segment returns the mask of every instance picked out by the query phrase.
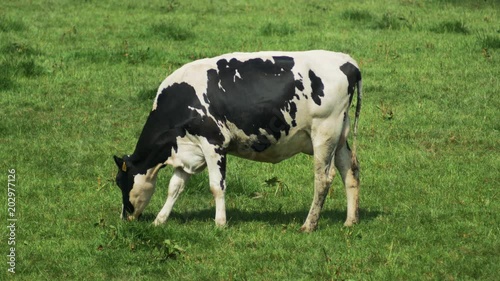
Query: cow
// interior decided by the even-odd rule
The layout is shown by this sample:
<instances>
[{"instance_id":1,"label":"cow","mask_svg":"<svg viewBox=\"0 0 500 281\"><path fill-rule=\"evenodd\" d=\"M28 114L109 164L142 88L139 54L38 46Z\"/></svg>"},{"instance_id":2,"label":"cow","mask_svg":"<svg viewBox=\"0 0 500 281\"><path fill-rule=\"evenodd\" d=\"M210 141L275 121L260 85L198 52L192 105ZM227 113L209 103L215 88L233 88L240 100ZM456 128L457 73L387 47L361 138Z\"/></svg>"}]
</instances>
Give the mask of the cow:
<instances>
[{"instance_id":1,"label":"cow","mask_svg":"<svg viewBox=\"0 0 500 281\"><path fill-rule=\"evenodd\" d=\"M153 105L133 153L120 158L113 156L118 169L116 181L122 192L122 218L130 220L137 219L147 206L154 192L159 170L167 165L173 166L173 173L168 186L168 196L166 202L154 221L155 226L166 222L178 197L183 190L190 176L208 168L210 190L215 198L215 224L223 227L226 223L225 197L226 185L226 166L228 154L256 161L277 163L298 153L313 155L314 167L314 194L312 204L301 230L309 233L317 228L320 213L337 168L342 178L347 196L347 218L344 225L350 226L358 222L359 168L354 145L352 151L347 142L350 124L349 109L357 88L357 100L354 124L354 142L361 108L361 74L356 61L346 54L320 50L299 52L280 52L232 53L187 63L168 76L159 86Z\"/></svg>"}]
</instances>

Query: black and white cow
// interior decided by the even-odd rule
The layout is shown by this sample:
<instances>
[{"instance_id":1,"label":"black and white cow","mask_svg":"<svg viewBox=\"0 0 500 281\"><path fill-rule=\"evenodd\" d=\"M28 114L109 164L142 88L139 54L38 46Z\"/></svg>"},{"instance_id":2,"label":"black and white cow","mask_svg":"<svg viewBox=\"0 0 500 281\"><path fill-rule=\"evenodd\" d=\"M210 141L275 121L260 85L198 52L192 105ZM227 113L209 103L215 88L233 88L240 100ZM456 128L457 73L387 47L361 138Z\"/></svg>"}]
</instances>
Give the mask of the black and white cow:
<instances>
[{"instance_id":1,"label":"black and white cow","mask_svg":"<svg viewBox=\"0 0 500 281\"><path fill-rule=\"evenodd\" d=\"M174 173L169 183L167 200L153 223L158 226L167 220L175 202L190 176L208 167L210 187L216 203L215 224L226 225L225 197L227 153L256 161L276 163L302 152L314 156L314 197L309 213L301 230L308 232L316 228L323 204L337 167L343 179L347 195L347 219L344 225L349 226L358 221L359 168L355 153L350 150L346 140L350 124L348 111L357 87L357 102L354 126L355 134L361 105L361 75L356 62L347 54L316 50L303 52L278 52L234 53L196 61L186 64L166 78L159 87L153 106L133 154L122 158L113 157L119 169L116 180L122 192L123 201L122 218L135 219L140 215L148 204L154 192L158 171L166 165L174 166Z\"/></svg>"}]
</instances>

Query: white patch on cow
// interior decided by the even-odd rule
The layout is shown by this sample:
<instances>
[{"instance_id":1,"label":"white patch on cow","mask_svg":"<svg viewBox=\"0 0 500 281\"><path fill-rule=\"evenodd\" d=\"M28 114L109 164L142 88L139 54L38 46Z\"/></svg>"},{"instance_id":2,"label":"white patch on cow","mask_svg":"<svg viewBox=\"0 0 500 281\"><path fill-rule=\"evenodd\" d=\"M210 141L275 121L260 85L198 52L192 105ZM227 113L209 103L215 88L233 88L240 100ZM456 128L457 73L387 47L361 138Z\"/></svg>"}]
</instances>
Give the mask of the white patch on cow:
<instances>
[{"instance_id":1,"label":"white patch on cow","mask_svg":"<svg viewBox=\"0 0 500 281\"><path fill-rule=\"evenodd\" d=\"M234 84L236 82L236 78L240 78L238 79L242 80L242 78L239 72L238 71L237 69L235 72L235 75L233 80Z\"/></svg>"},{"instance_id":2,"label":"white patch on cow","mask_svg":"<svg viewBox=\"0 0 500 281\"><path fill-rule=\"evenodd\" d=\"M157 105L158 97L161 93L163 89L167 87L168 85L164 80L159 87L157 91L157 93L154 100L152 110L153 111L157 109Z\"/></svg>"},{"instance_id":3,"label":"white patch on cow","mask_svg":"<svg viewBox=\"0 0 500 281\"><path fill-rule=\"evenodd\" d=\"M200 116L204 116L205 115L203 111L204 110L198 109L200 108L195 108L191 106L188 106L188 108L192 110L197 112Z\"/></svg>"},{"instance_id":4,"label":"white patch on cow","mask_svg":"<svg viewBox=\"0 0 500 281\"><path fill-rule=\"evenodd\" d=\"M130 220L136 219L141 214L148 204L155 190L156 181L157 169L152 168L147 170L146 174L138 174L134 176L134 182L133 187L129 194L129 200L134 207L134 213L129 216Z\"/></svg>"},{"instance_id":5,"label":"white patch on cow","mask_svg":"<svg viewBox=\"0 0 500 281\"><path fill-rule=\"evenodd\" d=\"M226 91L221 84L221 82L219 79L218 85L219 89L220 89L225 92L226 92Z\"/></svg>"},{"instance_id":6,"label":"white patch on cow","mask_svg":"<svg viewBox=\"0 0 500 281\"><path fill-rule=\"evenodd\" d=\"M157 107L158 95L159 95L158 92L154 100L152 110L153 111L157 109Z\"/></svg>"},{"instance_id":7,"label":"white patch on cow","mask_svg":"<svg viewBox=\"0 0 500 281\"><path fill-rule=\"evenodd\" d=\"M185 137L177 137L176 141L177 145L177 151L172 148L171 155L164 164L168 164L175 168L180 168L189 174L194 174L199 172L205 168L206 164L205 160L204 155L200 147L197 143L196 136L192 136L187 133Z\"/></svg>"}]
</instances>

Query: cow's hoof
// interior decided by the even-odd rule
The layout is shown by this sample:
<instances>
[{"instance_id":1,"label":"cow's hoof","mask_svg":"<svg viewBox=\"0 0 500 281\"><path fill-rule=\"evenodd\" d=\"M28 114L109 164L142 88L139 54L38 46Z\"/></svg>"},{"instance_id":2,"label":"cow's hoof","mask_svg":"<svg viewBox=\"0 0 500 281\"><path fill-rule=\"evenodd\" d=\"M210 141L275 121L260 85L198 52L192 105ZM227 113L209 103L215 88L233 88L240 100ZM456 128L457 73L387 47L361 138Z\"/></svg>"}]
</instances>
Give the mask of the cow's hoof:
<instances>
[{"instance_id":1,"label":"cow's hoof","mask_svg":"<svg viewBox=\"0 0 500 281\"><path fill-rule=\"evenodd\" d=\"M222 218L217 218L215 219L215 223L217 227L224 228L226 225L226 218L224 217Z\"/></svg>"},{"instance_id":2,"label":"cow's hoof","mask_svg":"<svg viewBox=\"0 0 500 281\"><path fill-rule=\"evenodd\" d=\"M353 225L358 223L359 221L359 219L355 218L353 219L347 219L344 224L344 226L349 227L353 226Z\"/></svg>"},{"instance_id":3,"label":"cow's hoof","mask_svg":"<svg viewBox=\"0 0 500 281\"><path fill-rule=\"evenodd\" d=\"M216 221L215 225L217 228L222 229L227 227L227 224L225 223L217 223Z\"/></svg>"},{"instance_id":4,"label":"cow's hoof","mask_svg":"<svg viewBox=\"0 0 500 281\"><path fill-rule=\"evenodd\" d=\"M306 233L310 233L314 231L315 231L316 227L317 226L308 225L304 224L300 229L300 232Z\"/></svg>"},{"instance_id":5,"label":"cow's hoof","mask_svg":"<svg viewBox=\"0 0 500 281\"><path fill-rule=\"evenodd\" d=\"M163 220L156 218L153 223L154 226L159 226L165 223L165 220Z\"/></svg>"}]
</instances>

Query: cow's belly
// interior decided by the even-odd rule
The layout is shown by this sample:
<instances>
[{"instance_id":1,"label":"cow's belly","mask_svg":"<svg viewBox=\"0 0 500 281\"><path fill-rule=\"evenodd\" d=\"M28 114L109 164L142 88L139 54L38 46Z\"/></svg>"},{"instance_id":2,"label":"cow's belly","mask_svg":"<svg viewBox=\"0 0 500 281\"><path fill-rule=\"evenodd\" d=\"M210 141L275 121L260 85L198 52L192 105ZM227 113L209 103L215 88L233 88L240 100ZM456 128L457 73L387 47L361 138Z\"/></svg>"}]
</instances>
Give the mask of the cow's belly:
<instances>
[{"instance_id":1,"label":"cow's belly","mask_svg":"<svg viewBox=\"0 0 500 281\"><path fill-rule=\"evenodd\" d=\"M294 133L296 134L281 137L278 142L272 144L262 151L257 151L252 148L252 143L250 139L239 140L233 141L229 147L228 153L242 158L262 162L277 163L289 158L298 153L304 153L312 155L313 151L310 136L306 131L299 131Z\"/></svg>"}]
</instances>

